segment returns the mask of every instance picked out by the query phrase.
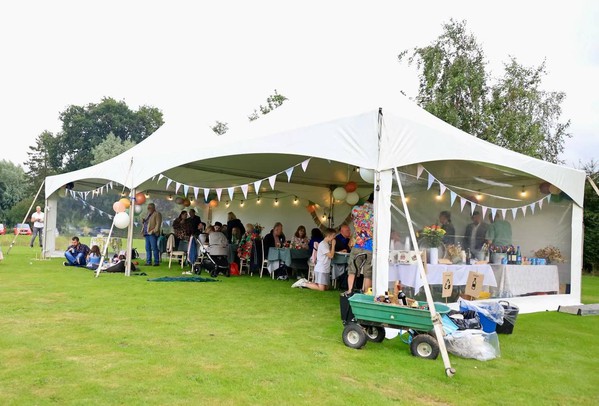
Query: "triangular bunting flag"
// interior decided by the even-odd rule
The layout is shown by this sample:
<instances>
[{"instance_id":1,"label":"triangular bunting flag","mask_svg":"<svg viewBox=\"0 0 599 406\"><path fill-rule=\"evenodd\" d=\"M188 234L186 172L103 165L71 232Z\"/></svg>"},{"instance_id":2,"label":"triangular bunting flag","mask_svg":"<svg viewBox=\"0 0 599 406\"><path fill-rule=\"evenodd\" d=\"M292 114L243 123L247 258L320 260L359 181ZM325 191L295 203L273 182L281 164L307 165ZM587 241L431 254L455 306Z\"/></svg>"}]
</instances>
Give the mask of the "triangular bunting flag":
<instances>
[{"instance_id":1,"label":"triangular bunting flag","mask_svg":"<svg viewBox=\"0 0 599 406\"><path fill-rule=\"evenodd\" d=\"M108 217L111 221L113 218L113 216L112 215L108 215Z\"/></svg>"},{"instance_id":2,"label":"triangular bunting flag","mask_svg":"<svg viewBox=\"0 0 599 406\"><path fill-rule=\"evenodd\" d=\"M275 183L276 177L278 175L273 175L269 177L268 180L272 190L274 190Z\"/></svg>"},{"instance_id":3,"label":"triangular bunting flag","mask_svg":"<svg viewBox=\"0 0 599 406\"><path fill-rule=\"evenodd\" d=\"M229 196L230 200L233 200L234 192L234 187L228 187L227 189Z\"/></svg>"},{"instance_id":4,"label":"triangular bunting flag","mask_svg":"<svg viewBox=\"0 0 599 406\"><path fill-rule=\"evenodd\" d=\"M495 208L491 208L491 215L493 220L495 220L496 215L497 211L497 209Z\"/></svg>"},{"instance_id":5,"label":"triangular bunting flag","mask_svg":"<svg viewBox=\"0 0 599 406\"><path fill-rule=\"evenodd\" d=\"M197 200L198 197L199 187L193 187L194 193L194 198Z\"/></svg>"},{"instance_id":6,"label":"triangular bunting flag","mask_svg":"<svg viewBox=\"0 0 599 406\"><path fill-rule=\"evenodd\" d=\"M544 199L542 199L536 202L539 204L539 208L542 209Z\"/></svg>"},{"instance_id":7,"label":"triangular bunting flag","mask_svg":"<svg viewBox=\"0 0 599 406\"><path fill-rule=\"evenodd\" d=\"M503 220L506 220L507 209L501 209L502 216Z\"/></svg>"},{"instance_id":8,"label":"triangular bunting flag","mask_svg":"<svg viewBox=\"0 0 599 406\"><path fill-rule=\"evenodd\" d=\"M247 199L247 196L249 185L247 184L243 185L241 185L241 189L243 193L244 197L244 199Z\"/></svg>"},{"instance_id":9,"label":"triangular bunting flag","mask_svg":"<svg viewBox=\"0 0 599 406\"><path fill-rule=\"evenodd\" d=\"M511 210L513 217L514 221L516 218L516 216L518 208L512 208Z\"/></svg>"},{"instance_id":10,"label":"triangular bunting flag","mask_svg":"<svg viewBox=\"0 0 599 406\"><path fill-rule=\"evenodd\" d=\"M86 200L90 192L85 192L84 195L84 197Z\"/></svg>"},{"instance_id":11,"label":"triangular bunting flag","mask_svg":"<svg viewBox=\"0 0 599 406\"><path fill-rule=\"evenodd\" d=\"M178 191L181 185L181 183L177 182L176 183L175 194L178 194Z\"/></svg>"},{"instance_id":12,"label":"triangular bunting flag","mask_svg":"<svg viewBox=\"0 0 599 406\"><path fill-rule=\"evenodd\" d=\"M424 169L424 167L422 165L418 164L417 169L417 180L419 179Z\"/></svg>"},{"instance_id":13,"label":"triangular bunting flag","mask_svg":"<svg viewBox=\"0 0 599 406\"><path fill-rule=\"evenodd\" d=\"M160 182L160 180L165 176L162 174L160 174L158 178L158 181L156 182Z\"/></svg>"},{"instance_id":14,"label":"triangular bunting flag","mask_svg":"<svg viewBox=\"0 0 599 406\"><path fill-rule=\"evenodd\" d=\"M529 206L531 210L532 214L534 214L535 208L535 203L530 204Z\"/></svg>"},{"instance_id":15,"label":"triangular bunting flag","mask_svg":"<svg viewBox=\"0 0 599 406\"><path fill-rule=\"evenodd\" d=\"M256 195L259 195L260 187L261 187L262 179L254 182L254 188Z\"/></svg>"},{"instance_id":16,"label":"triangular bunting flag","mask_svg":"<svg viewBox=\"0 0 599 406\"><path fill-rule=\"evenodd\" d=\"M191 186L187 185L184 184L183 186L184 196L187 197L189 189L189 187Z\"/></svg>"},{"instance_id":17,"label":"triangular bunting flag","mask_svg":"<svg viewBox=\"0 0 599 406\"><path fill-rule=\"evenodd\" d=\"M439 195L441 196L445 193L446 189L446 186L443 184L439 182L440 191Z\"/></svg>"},{"instance_id":18,"label":"triangular bunting flag","mask_svg":"<svg viewBox=\"0 0 599 406\"><path fill-rule=\"evenodd\" d=\"M523 206L522 205L521 210L523 214L524 217L526 214L526 207L528 206Z\"/></svg>"},{"instance_id":19,"label":"triangular bunting flag","mask_svg":"<svg viewBox=\"0 0 599 406\"><path fill-rule=\"evenodd\" d=\"M482 207L482 218L484 219L486 217L486 213L488 208L484 206L480 206Z\"/></svg>"},{"instance_id":20,"label":"triangular bunting flag","mask_svg":"<svg viewBox=\"0 0 599 406\"><path fill-rule=\"evenodd\" d=\"M135 227L138 227L139 223L138 222L134 222Z\"/></svg>"},{"instance_id":21,"label":"triangular bunting flag","mask_svg":"<svg viewBox=\"0 0 599 406\"><path fill-rule=\"evenodd\" d=\"M460 200L461 212L463 212L464 207L467 202L468 201L464 198L460 196Z\"/></svg>"},{"instance_id":22,"label":"triangular bunting flag","mask_svg":"<svg viewBox=\"0 0 599 406\"><path fill-rule=\"evenodd\" d=\"M475 211L477 205L475 204L477 203L471 202L470 201L471 211L471 215L474 215L474 211Z\"/></svg>"},{"instance_id":23,"label":"triangular bunting flag","mask_svg":"<svg viewBox=\"0 0 599 406\"><path fill-rule=\"evenodd\" d=\"M216 192L218 201L220 201L222 192L222 188L218 188L214 190L216 190Z\"/></svg>"},{"instance_id":24,"label":"triangular bunting flag","mask_svg":"<svg viewBox=\"0 0 599 406\"><path fill-rule=\"evenodd\" d=\"M111 182L109 183L110 189L113 189L113 182Z\"/></svg>"},{"instance_id":25,"label":"triangular bunting flag","mask_svg":"<svg viewBox=\"0 0 599 406\"><path fill-rule=\"evenodd\" d=\"M301 166L304 172L306 172L308 164L311 158L309 158L307 159L301 163Z\"/></svg>"},{"instance_id":26,"label":"triangular bunting flag","mask_svg":"<svg viewBox=\"0 0 599 406\"><path fill-rule=\"evenodd\" d=\"M168 189L172 181L171 179L168 179L166 185L165 189Z\"/></svg>"},{"instance_id":27,"label":"triangular bunting flag","mask_svg":"<svg viewBox=\"0 0 599 406\"><path fill-rule=\"evenodd\" d=\"M428 184L427 189L428 191L431 187L435 179L434 178L432 175L433 174L428 173Z\"/></svg>"},{"instance_id":28,"label":"triangular bunting flag","mask_svg":"<svg viewBox=\"0 0 599 406\"><path fill-rule=\"evenodd\" d=\"M290 167L292 168L289 168L285 171L287 175L288 179L288 182L290 182L291 176L293 172L294 167Z\"/></svg>"},{"instance_id":29,"label":"triangular bunting flag","mask_svg":"<svg viewBox=\"0 0 599 406\"><path fill-rule=\"evenodd\" d=\"M450 207L452 207L454 203L457 196L458 195L454 192L450 190Z\"/></svg>"},{"instance_id":30,"label":"triangular bunting flag","mask_svg":"<svg viewBox=\"0 0 599 406\"><path fill-rule=\"evenodd\" d=\"M207 202L209 198L210 188L203 188L204 198L205 201Z\"/></svg>"}]
</instances>

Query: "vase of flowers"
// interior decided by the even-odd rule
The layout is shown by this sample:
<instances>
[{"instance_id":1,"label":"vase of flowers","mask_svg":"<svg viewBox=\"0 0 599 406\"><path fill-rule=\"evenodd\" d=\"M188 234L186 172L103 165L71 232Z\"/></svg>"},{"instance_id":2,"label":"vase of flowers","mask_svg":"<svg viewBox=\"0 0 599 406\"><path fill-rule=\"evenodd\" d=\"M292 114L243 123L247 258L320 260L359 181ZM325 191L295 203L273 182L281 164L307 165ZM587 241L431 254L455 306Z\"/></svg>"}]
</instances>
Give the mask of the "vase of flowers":
<instances>
[{"instance_id":1,"label":"vase of flowers","mask_svg":"<svg viewBox=\"0 0 599 406\"><path fill-rule=\"evenodd\" d=\"M447 232L439 226L435 225L427 226L422 230L422 240L423 244L429 248L429 254L428 256L430 264L438 264L439 252L439 248L443 243L443 238Z\"/></svg>"},{"instance_id":2,"label":"vase of flowers","mask_svg":"<svg viewBox=\"0 0 599 406\"><path fill-rule=\"evenodd\" d=\"M546 247L535 251L535 258L545 258L547 264L553 263L555 264L564 262L565 260L563 257L559 248L552 246L548 246Z\"/></svg>"}]
</instances>

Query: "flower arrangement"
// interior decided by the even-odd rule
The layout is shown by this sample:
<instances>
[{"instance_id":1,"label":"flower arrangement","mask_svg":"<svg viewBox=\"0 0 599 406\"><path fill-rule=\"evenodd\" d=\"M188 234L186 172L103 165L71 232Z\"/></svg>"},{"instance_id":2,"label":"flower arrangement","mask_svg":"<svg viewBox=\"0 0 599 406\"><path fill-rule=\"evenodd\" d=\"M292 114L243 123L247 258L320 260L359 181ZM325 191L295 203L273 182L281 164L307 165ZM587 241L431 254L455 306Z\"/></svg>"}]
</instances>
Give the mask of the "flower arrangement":
<instances>
[{"instance_id":1,"label":"flower arrangement","mask_svg":"<svg viewBox=\"0 0 599 406\"><path fill-rule=\"evenodd\" d=\"M437 247L442 246L443 238L447 232L439 226L435 225L427 226L421 232L423 242L429 247L433 248Z\"/></svg>"},{"instance_id":2,"label":"flower arrangement","mask_svg":"<svg viewBox=\"0 0 599 406\"><path fill-rule=\"evenodd\" d=\"M505 246L495 245L491 244L489 247L489 251L493 253L506 253L515 252L516 250L514 246L512 245L503 245Z\"/></svg>"},{"instance_id":3,"label":"flower arrangement","mask_svg":"<svg viewBox=\"0 0 599 406\"><path fill-rule=\"evenodd\" d=\"M260 235L263 229L263 226L258 223L255 223L254 226L254 234Z\"/></svg>"},{"instance_id":4,"label":"flower arrangement","mask_svg":"<svg viewBox=\"0 0 599 406\"><path fill-rule=\"evenodd\" d=\"M546 247L535 251L535 257L540 258L545 258L548 262L555 263L561 263L565 261L564 257L562 256L561 252L557 247L551 246Z\"/></svg>"},{"instance_id":5,"label":"flower arrangement","mask_svg":"<svg viewBox=\"0 0 599 406\"><path fill-rule=\"evenodd\" d=\"M449 244L446 247L447 256L450 258L459 257L461 256L461 247L457 245Z\"/></svg>"}]
</instances>

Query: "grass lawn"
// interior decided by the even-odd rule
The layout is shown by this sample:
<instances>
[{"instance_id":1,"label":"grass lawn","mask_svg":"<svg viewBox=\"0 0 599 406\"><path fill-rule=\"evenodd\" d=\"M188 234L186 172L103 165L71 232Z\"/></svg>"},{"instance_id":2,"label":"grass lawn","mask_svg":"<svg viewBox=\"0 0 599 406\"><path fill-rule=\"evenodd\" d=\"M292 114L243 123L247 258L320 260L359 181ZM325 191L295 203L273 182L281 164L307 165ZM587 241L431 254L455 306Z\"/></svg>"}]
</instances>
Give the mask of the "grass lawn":
<instances>
[{"instance_id":1,"label":"grass lawn","mask_svg":"<svg viewBox=\"0 0 599 406\"><path fill-rule=\"evenodd\" d=\"M289 288L292 283L248 276L224 278L215 283L147 282L147 278L180 275L180 268L141 267L149 275L125 277L121 274L103 274L96 279L90 271L62 266L62 259L38 261L24 239L6 255L12 236L0 239L5 258L0 264L0 404L187 405L191 404L242 405L298 404L318 405L442 404L447 405L516 404L599 405L597 350L599 333L599 316L582 317L554 312L519 315L512 335L500 335L501 358L485 362L449 356L457 374L452 378L446 378L441 357L432 362L411 356L407 345L396 339L354 350L343 345L338 293ZM599 303L599 277L584 276L583 283L584 303Z\"/></svg>"}]
</instances>

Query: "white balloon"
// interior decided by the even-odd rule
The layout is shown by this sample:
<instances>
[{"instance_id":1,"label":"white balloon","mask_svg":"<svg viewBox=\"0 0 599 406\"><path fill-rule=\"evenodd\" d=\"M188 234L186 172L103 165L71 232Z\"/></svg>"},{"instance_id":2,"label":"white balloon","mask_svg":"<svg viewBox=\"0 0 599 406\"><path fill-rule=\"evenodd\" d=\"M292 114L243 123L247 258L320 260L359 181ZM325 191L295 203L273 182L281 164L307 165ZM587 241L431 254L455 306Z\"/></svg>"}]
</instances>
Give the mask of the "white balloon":
<instances>
[{"instance_id":1,"label":"white balloon","mask_svg":"<svg viewBox=\"0 0 599 406\"><path fill-rule=\"evenodd\" d=\"M117 213L114 217L114 226L120 229L124 229L128 227L129 223L129 215L125 212L119 212L121 213Z\"/></svg>"},{"instance_id":2,"label":"white balloon","mask_svg":"<svg viewBox=\"0 0 599 406\"><path fill-rule=\"evenodd\" d=\"M347 194L347 192L344 187L337 187L337 188L333 190L333 197L338 200L343 200L346 198Z\"/></svg>"},{"instance_id":3,"label":"white balloon","mask_svg":"<svg viewBox=\"0 0 599 406\"><path fill-rule=\"evenodd\" d=\"M347 194L346 201L349 205L355 205L359 200L359 196L357 192L351 192Z\"/></svg>"},{"instance_id":4,"label":"white balloon","mask_svg":"<svg viewBox=\"0 0 599 406\"><path fill-rule=\"evenodd\" d=\"M142 206L140 205L136 205L134 210L136 214L138 214L142 212Z\"/></svg>"},{"instance_id":5,"label":"white balloon","mask_svg":"<svg viewBox=\"0 0 599 406\"><path fill-rule=\"evenodd\" d=\"M359 173L361 177L365 182L373 184L374 182L374 170L370 169L363 168L359 168Z\"/></svg>"}]
</instances>

